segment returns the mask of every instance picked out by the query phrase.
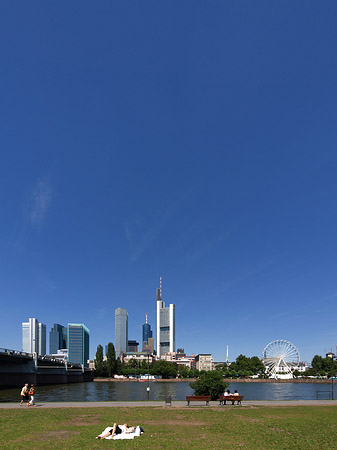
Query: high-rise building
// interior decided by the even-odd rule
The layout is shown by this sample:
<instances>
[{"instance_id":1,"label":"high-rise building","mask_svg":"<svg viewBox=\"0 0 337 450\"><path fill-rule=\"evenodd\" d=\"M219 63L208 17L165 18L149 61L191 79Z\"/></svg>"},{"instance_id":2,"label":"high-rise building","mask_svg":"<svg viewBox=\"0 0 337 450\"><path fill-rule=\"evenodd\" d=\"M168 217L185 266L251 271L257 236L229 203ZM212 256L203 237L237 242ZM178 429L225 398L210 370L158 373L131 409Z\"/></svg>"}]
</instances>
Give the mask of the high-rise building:
<instances>
[{"instance_id":1,"label":"high-rise building","mask_svg":"<svg viewBox=\"0 0 337 450\"><path fill-rule=\"evenodd\" d=\"M38 322L37 318L29 318L29 322L22 322L22 351L29 353L36 353L42 356L46 354L46 326L43 324Z\"/></svg>"},{"instance_id":2,"label":"high-rise building","mask_svg":"<svg viewBox=\"0 0 337 450\"><path fill-rule=\"evenodd\" d=\"M146 313L146 320L145 324L142 325L142 347L144 352L144 348L148 349L149 339L150 338L152 338L152 332L150 324L148 324L147 315Z\"/></svg>"},{"instance_id":3,"label":"high-rise building","mask_svg":"<svg viewBox=\"0 0 337 450\"><path fill-rule=\"evenodd\" d=\"M83 324L68 324L67 340L68 346L68 358L69 362L80 364L87 366L88 365L87 361L89 360L89 329Z\"/></svg>"},{"instance_id":4,"label":"high-rise building","mask_svg":"<svg viewBox=\"0 0 337 450\"><path fill-rule=\"evenodd\" d=\"M128 350L128 315L126 310L120 307L115 310L115 347L116 357L118 358L122 353L126 353Z\"/></svg>"},{"instance_id":5,"label":"high-rise building","mask_svg":"<svg viewBox=\"0 0 337 450\"><path fill-rule=\"evenodd\" d=\"M168 307L165 307L165 302L162 301L162 282L160 277L160 288L156 290L157 316L157 356L160 357L166 353L175 351L175 305L170 303Z\"/></svg>"},{"instance_id":6,"label":"high-rise building","mask_svg":"<svg viewBox=\"0 0 337 450\"><path fill-rule=\"evenodd\" d=\"M38 344L38 354L42 356L45 355L46 355L46 325L41 323L38 323L38 337L39 335Z\"/></svg>"},{"instance_id":7,"label":"high-rise building","mask_svg":"<svg viewBox=\"0 0 337 450\"><path fill-rule=\"evenodd\" d=\"M61 349L66 349L67 347L67 328L59 324L55 323L54 324L49 334L49 354L57 354L57 351Z\"/></svg>"}]
</instances>

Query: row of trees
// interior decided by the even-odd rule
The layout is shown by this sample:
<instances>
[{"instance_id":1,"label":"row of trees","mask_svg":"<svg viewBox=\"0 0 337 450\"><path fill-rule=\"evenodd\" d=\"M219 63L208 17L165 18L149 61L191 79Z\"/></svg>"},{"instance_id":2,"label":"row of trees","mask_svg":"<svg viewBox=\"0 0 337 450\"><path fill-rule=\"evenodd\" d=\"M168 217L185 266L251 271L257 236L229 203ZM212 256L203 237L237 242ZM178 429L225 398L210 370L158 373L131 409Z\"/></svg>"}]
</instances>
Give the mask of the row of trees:
<instances>
[{"instance_id":1,"label":"row of trees","mask_svg":"<svg viewBox=\"0 0 337 450\"><path fill-rule=\"evenodd\" d=\"M116 357L114 345L110 342L107 347L106 361L103 358L103 349L102 345L98 345L95 358L95 375L98 377L110 377L110 378L120 370L119 366L122 364L118 358L116 361Z\"/></svg>"},{"instance_id":2,"label":"row of trees","mask_svg":"<svg viewBox=\"0 0 337 450\"><path fill-rule=\"evenodd\" d=\"M221 372L225 378L244 378L254 376L258 376L262 378L266 377L265 368L261 360L256 356L251 357L247 357L241 354L237 357L235 362L232 362L230 365L224 364L216 366L216 370Z\"/></svg>"},{"instance_id":3,"label":"row of trees","mask_svg":"<svg viewBox=\"0 0 337 450\"><path fill-rule=\"evenodd\" d=\"M323 357L319 355L315 355L311 363L311 367L305 372L300 373L295 370L294 375L309 376L325 376L329 377L333 376L337 376L337 361L329 357Z\"/></svg>"},{"instance_id":4,"label":"row of trees","mask_svg":"<svg viewBox=\"0 0 337 450\"><path fill-rule=\"evenodd\" d=\"M100 344L97 348L95 360L95 372L97 377L111 377L115 374L127 376L138 375L149 373L152 375L158 375L164 378L194 378L199 377L201 373L197 370L191 370L187 367L171 362L160 360L154 363L144 360L140 362L136 359L132 359L126 364L116 357L114 345L110 342L107 347L106 361L103 358L103 348ZM267 378L264 366L262 362L257 356L247 357L241 354L237 357L235 362L232 362L229 366L225 363L216 366L216 371L220 374L222 378L244 378L253 376L257 376L261 378ZM295 376L331 376L332 372L337 377L337 361L333 360L329 357L323 357L315 354L311 364L311 368L304 372L293 371Z\"/></svg>"},{"instance_id":5,"label":"row of trees","mask_svg":"<svg viewBox=\"0 0 337 450\"><path fill-rule=\"evenodd\" d=\"M122 362L119 358L116 359L115 349L113 344L109 343L107 349L106 360L103 359L103 348L100 344L97 348L95 360L95 371L97 377L111 377L115 374L127 376L138 375L149 373L152 375L158 375L164 378L192 378L199 377L200 373L198 370L190 370L188 367L171 362L160 360L153 363L146 360L140 361L132 359L127 363ZM222 377L231 378L246 377L256 375L264 377L264 367L259 358L255 356L250 358L243 355L239 355L236 360L229 366L226 364L218 365L216 369Z\"/></svg>"}]
</instances>

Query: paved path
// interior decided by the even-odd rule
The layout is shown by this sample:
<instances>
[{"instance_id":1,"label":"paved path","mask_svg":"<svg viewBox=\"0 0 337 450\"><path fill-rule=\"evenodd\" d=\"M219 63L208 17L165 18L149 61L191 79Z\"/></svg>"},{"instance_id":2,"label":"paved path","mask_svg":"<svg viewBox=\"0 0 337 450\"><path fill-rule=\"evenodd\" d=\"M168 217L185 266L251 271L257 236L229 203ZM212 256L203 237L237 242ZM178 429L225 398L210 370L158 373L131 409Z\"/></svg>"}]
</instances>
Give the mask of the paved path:
<instances>
[{"instance_id":1,"label":"paved path","mask_svg":"<svg viewBox=\"0 0 337 450\"><path fill-rule=\"evenodd\" d=\"M169 408L176 407L186 407L187 409L186 401L172 401L171 406L165 406L165 401L142 401L119 402L43 402L41 403L37 402L37 407L50 408L88 407L165 407ZM285 406L337 406L337 400L305 400L283 401L260 401L243 401L242 406L270 406L274 407ZM20 407L19 403L0 403L0 409L21 409L26 410L36 409L38 408L28 407L24 405ZM214 401L209 403L211 407L219 407L219 403ZM193 405L189 408L202 407L207 407L204 405L198 403ZM234 407L231 405L221 406L222 409L230 408ZM236 405L235 405L235 407L241 407Z\"/></svg>"}]
</instances>

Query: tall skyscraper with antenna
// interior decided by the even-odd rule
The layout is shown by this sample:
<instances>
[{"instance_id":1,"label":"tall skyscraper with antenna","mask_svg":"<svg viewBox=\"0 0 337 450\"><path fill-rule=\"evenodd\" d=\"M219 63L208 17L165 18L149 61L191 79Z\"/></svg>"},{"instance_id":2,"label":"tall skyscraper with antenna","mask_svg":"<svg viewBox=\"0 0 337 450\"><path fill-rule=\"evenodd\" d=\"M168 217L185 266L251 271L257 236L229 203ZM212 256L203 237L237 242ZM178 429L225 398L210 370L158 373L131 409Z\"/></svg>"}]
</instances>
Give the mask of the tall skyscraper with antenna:
<instances>
[{"instance_id":1,"label":"tall skyscraper with antenna","mask_svg":"<svg viewBox=\"0 0 337 450\"><path fill-rule=\"evenodd\" d=\"M151 326L148 322L148 318L146 313L146 321L144 325L143 323L142 330L142 340L143 344L145 342L147 343L149 338L152 338L152 333Z\"/></svg>"},{"instance_id":2,"label":"tall skyscraper with antenna","mask_svg":"<svg viewBox=\"0 0 337 450\"><path fill-rule=\"evenodd\" d=\"M175 305L170 303L168 307L166 307L162 299L162 279L160 276L160 288L156 290L157 318L157 356L161 356L169 352L175 352Z\"/></svg>"},{"instance_id":3,"label":"tall skyscraper with antenna","mask_svg":"<svg viewBox=\"0 0 337 450\"><path fill-rule=\"evenodd\" d=\"M148 318L146 313L146 321L144 325L143 323L142 330L142 351L147 351L145 352L153 353L154 349L154 341L152 335L151 325L148 322Z\"/></svg>"}]
</instances>

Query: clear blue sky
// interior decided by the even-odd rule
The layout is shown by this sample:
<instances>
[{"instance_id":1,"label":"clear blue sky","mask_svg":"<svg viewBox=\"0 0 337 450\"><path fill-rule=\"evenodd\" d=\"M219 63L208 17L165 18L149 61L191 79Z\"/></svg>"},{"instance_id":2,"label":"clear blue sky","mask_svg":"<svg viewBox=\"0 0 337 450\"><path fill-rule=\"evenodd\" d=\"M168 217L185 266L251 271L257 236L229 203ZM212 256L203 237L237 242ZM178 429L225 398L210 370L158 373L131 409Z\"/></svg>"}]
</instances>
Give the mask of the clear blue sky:
<instances>
[{"instance_id":1,"label":"clear blue sky","mask_svg":"<svg viewBox=\"0 0 337 450\"><path fill-rule=\"evenodd\" d=\"M90 354L93 358L97 346L114 340L114 308L122 306L129 312L129 338L140 340L146 312L155 331L155 290L163 276L163 300L176 305L176 345L189 353L211 352L217 361L225 359L227 343L231 361L241 354L261 356L263 348L274 339L287 339L297 346L304 361L337 345L337 150L337 58L337 5L335 1L153 1L140 2L84 1L33 2L21 1L2 3L0 17L1 56L0 75L1 96L0 169L1 218L0 223L0 299L2 314L0 347L21 349L21 322L35 317L50 329L53 323L84 322L90 330Z\"/></svg>"}]
</instances>

